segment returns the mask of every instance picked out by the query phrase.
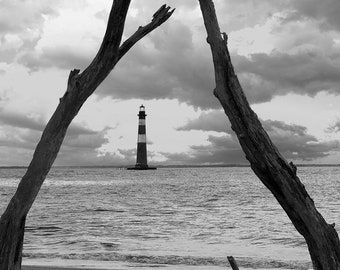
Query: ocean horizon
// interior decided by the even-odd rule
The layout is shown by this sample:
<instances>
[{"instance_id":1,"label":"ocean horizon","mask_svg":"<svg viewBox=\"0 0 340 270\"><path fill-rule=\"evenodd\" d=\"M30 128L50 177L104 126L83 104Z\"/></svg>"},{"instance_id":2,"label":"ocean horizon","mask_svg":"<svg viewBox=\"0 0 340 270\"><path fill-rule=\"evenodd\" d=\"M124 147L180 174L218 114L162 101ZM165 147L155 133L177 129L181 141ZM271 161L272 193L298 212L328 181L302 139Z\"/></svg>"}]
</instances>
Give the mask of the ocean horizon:
<instances>
[{"instance_id":1,"label":"ocean horizon","mask_svg":"<svg viewBox=\"0 0 340 270\"><path fill-rule=\"evenodd\" d=\"M167 165L157 164L150 164L158 168L212 168L235 167L251 167L251 164L206 164L208 165L202 164L189 164L177 165L171 164ZM135 165L130 163L129 165L53 165L52 168L108 168L113 168L120 169L120 168L124 169ZM294 164L295 166L300 167L340 167L340 163L324 163L326 164L320 163L304 164L298 163ZM0 165L0 169L27 169L29 165Z\"/></svg>"}]
</instances>

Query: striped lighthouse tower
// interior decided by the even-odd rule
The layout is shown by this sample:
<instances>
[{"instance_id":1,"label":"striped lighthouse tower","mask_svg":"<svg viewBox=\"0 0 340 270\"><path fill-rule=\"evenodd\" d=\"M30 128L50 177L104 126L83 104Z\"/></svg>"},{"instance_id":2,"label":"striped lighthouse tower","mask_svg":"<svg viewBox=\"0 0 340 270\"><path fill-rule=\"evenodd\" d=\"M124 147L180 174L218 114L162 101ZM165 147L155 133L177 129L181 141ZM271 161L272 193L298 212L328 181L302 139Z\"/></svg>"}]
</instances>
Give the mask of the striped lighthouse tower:
<instances>
[{"instance_id":1,"label":"striped lighthouse tower","mask_svg":"<svg viewBox=\"0 0 340 270\"><path fill-rule=\"evenodd\" d=\"M149 167L147 163L147 154L146 133L146 116L145 109L144 105L140 105L138 117L139 117L138 130L137 151L137 159L135 167L130 167L127 169L134 170L140 170L157 169L154 167Z\"/></svg>"}]
</instances>

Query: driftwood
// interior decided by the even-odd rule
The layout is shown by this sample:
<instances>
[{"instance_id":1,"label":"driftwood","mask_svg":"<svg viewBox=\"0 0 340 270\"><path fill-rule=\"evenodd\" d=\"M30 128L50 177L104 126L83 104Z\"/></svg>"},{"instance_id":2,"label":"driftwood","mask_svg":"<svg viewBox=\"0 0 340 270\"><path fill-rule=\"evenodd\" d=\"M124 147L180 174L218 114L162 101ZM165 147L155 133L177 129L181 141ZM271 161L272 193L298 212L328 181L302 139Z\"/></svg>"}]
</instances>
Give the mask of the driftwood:
<instances>
[{"instance_id":1,"label":"driftwood","mask_svg":"<svg viewBox=\"0 0 340 270\"><path fill-rule=\"evenodd\" d=\"M227 256L227 258L232 269L235 270L239 270L238 266L236 262L236 261L233 256Z\"/></svg>"},{"instance_id":2,"label":"driftwood","mask_svg":"<svg viewBox=\"0 0 340 270\"><path fill-rule=\"evenodd\" d=\"M241 146L250 164L252 169L265 186L269 189L278 201L289 217L297 230L306 240L314 269L324 270L328 269L336 270L340 270L340 243L338 234L332 225L327 223L322 216L317 210L312 199L301 182L296 173L296 167L291 163L289 164L281 155L263 128L257 116L250 107L235 73L232 65L227 45L227 35L221 32L218 24L214 7L212 0L199 0L208 36L207 41L211 48L214 63L216 87L213 94L217 97L230 121L233 129L237 136Z\"/></svg>"},{"instance_id":3,"label":"driftwood","mask_svg":"<svg viewBox=\"0 0 340 270\"><path fill-rule=\"evenodd\" d=\"M79 70L75 69L70 72L67 85L67 90L62 98L53 115L49 121L35 150L32 160L15 193L0 220L0 270L21 270L22 253L25 223L26 217L59 151L69 125L89 96L94 92L97 87L107 76L121 58L133 45L147 34L159 26L169 18L174 10L170 11L170 8L164 5L155 13L151 22L145 26L141 27L128 39L120 46L127 12L130 4L130 0L115 0L112 6L105 35L99 51L89 66L81 74Z\"/></svg>"}]
</instances>

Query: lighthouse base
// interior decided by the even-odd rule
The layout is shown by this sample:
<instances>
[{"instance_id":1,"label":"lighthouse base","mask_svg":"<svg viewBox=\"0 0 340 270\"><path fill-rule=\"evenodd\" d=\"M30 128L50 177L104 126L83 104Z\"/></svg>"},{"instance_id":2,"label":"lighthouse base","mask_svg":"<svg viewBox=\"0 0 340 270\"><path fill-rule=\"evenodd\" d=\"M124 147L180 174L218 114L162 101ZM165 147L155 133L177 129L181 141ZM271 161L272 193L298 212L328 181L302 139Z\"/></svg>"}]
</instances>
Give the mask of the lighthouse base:
<instances>
[{"instance_id":1,"label":"lighthouse base","mask_svg":"<svg viewBox=\"0 0 340 270\"><path fill-rule=\"evenodd\" d=\"M154 167L150 167L147 165L136 165L133 167L127 167L127 170L155 170L158 168Z\"/></svg>"}]
</instances>

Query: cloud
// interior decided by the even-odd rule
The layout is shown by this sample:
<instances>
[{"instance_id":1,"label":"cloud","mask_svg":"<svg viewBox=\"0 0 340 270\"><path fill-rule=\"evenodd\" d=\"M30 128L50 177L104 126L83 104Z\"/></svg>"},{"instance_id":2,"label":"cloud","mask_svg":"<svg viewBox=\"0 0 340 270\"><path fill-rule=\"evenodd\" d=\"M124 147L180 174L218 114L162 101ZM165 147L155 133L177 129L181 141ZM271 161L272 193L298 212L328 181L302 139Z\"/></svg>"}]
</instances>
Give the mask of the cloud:
<instances>
[{"instance_id":1,"label":"cloud","mask_svg":"<svg viewBox=\"0 0 340 270\"><path fill-rule=\"evenodd\" d=\"M302 52L295 54L282 53L278 52L274 52L268 55L263 53L253 54L249 57L239 56L234 56L235 64L242 85L250 102L262 102L271 100L274 96L286 94L292 92L305 95L315 96L318 92L325 91L334 94L340 94L340 56L339 52L324 53L310 52Z\"/></svg>"},{"instance_id":2,"label":"cloud","mask_svg":"<svg viewBox=\"0 0 340 270\"><path fill-rule=\"evenodd\" d=\"M32 50L37 43L41 36L44 23L47 17L57 16L58 12L56 7L59 3L59 1L48 2L43 0L32 1L2 0L0 3L0 62L4 62L11 63L15 59L17 55L24 51L28 50L28 51Z\"/></svg>"},{"instance_id":3,"label":"cloud","mask_svg":"<svg viewBox=\"0 0 340 270\"><path fill-rule=\"evenodd\" d=\"M233 31L248 27L252 27L255 25L259 25L263 24L275 14L275 13L280 12L290 7L286 0L278 0L274 1L268 0L259 1L245 0L241 1L235 0L225 1L221 0L219 1L215 1L215 6L218 18L220 22L220 27L222 31L226 31L227 33Z\"/></svg>"},{"instance_id":4,"label":"cloud","mask_svg":"<svg viewBox=\"0 0 340 270\"><path fill-rule=\"evenodd\" d=\"M1 113L0 118L0 123L4 125L10 126L16 128L21 128L42 132L47 124L43 117L39 116L32 116L25 114L15 112L11 112L0 110ZM68 129L67 136L72 137L76 137L83 134L87 135L96 133L95 131L88 129L76 123L72 123Z\"/></svg>"},{"instance_id":5,"label":"cloud","mask_svg":"<svg viewBox=\"0 0 340 270\"><path fill-rule=\"evenodd\" d=\"M313 0L242 1L232 0L216 0L215 3L222 31L226 31L229 35L232 60L248 100L253 104L271 101L275 97L292 93L313 96L322 91L339 96L340 48L338 0L326 0L326 5ZM65 70L76 68L84 69L94 56L102 39L111 1L48 1L42 0L32 1L2 0L0 4L0 62L7 62L0 71L0 77L22 83L6 83L13 96L27 99L8 108L24 108L19 112L0 111L0 143L6 154L12 149L18 160L28 160L47 120L39 114L27 113L31 100L27 90L46 101L48 96L65 86ZM144 100L171 99L199 108L204 110L200 117L178 128L183 146L183 136L192 137L190 153L154 154L166 156L171 160L197 163L246 162L224 113L214 110L221 108L212 91L215 86L213 66L210 49L206 42L206 33L197 1L169 0L168 4L177 9L171 19L138 43L120 62L96 92L101 98L106 97L121 101L136 98ZM92 130L81 124L71 125L57 164L86 163L94 164L97 160L104 163L134 161L135 150L114 148L115 154L104 154L101 149L109 140L115 141L117 137L110 137L104 128L106 119L92 120L90 116L84 123L101 122L100 131ZM328 155L337 147L337 142L322 142L302 126L266 120L263 124L286 157L301 160L308 160ZM140 26L146 24L160 5L157 1L135 1L131 4L124 34L125 39ZM53 86L48 94L38 86L46 82ZM329 132L337 132L339 128L337 124L329 128ZM51 102L42 102L48 112ZM27 68L35 73L26 76ZM27 83L29 79L36 80L35 84ZM5 101L5 95L0 100L1 106ZM188 117L185 111L180 117ZM32 111L42 111L41 107ZM203 145L197 145L199 140ZM21 76L18 67L22 70Z\"/></svg>"},{"instance_id":6,"label":"cloud","mask_svg":"<svg viewBox=\"0 0 340 270\"><path fill-rule=\"evenodd\" d=\"M182 102L206 108L211 107L216 107L218 103L212 93L214 78L210 52L204 36L198 44L194 35L195 29L181 21L171 18L171 22L166 23L142 40L123 58L110 75L99 88L97 93L102 96L110 96L116 99L128 99L132 98L151 99L161 99L165 98L176 99ZM92 32L87 36L83 36L79 33L74 33L66 29L64 35L59 32L60 26L56 22L63 22L59 16L56 20L49 22L45 30L53 31L57 33L46 32L34 48L20 52L17 57L18 62L33 71L49 68L69 69L76 68L84 69L94 56L103 36L97 34L103 25L101 21L97 28L91 26ZM131 7L137 10L137 16L129 17L127 21L126 33L134 32L138 25L143 25L152 17L145 10L152 13L158 8L154 9L155 3L149 5L141 5L137 3ZM190 12L189 8L198 4L179 4L180 13ZM95 12L90 19L92 21L105 16L102 12ZM70 15L61 14L65 20L69 20ZM70 36L70 40L66 40L65 36Z\"/></svg>"},{"instance_id":7,"label":"cloud","mask_svg":"<svg viewBox=\"0 0 340 270\"><path fill-rule=\"evenodd\" d=\"M330 125L325 131L325 132L330 133L335 133L340 132L340 119L337 119L334 124Z\"/></svg>"},{"instance_id":8,"label":"cloud","mask_svg":"<svg viewBox=\"0 0 340 270\"><path fill-rule=\"evenodd\" d=\"M186 11L190 11L198 7L198 1L185 1L171 0L167 0L167 5L180 11L182 10ZM137 9L141 13L147 11L153 14L162 4L161 2L156 3L153 1L148 2L150 1L144 3L140 1L137 1L131 4L132 7Z\"/></svg>"},{"instance_id":9,"label":"cloud","mask_svg":"<svg viewBox=\"0 0 340 270\"><path fill-rule=\"evenodd\" d=\"M30 35L24 33L22 29L17 35L19 39L25 42L31 37L31 44L22 47L18 46L15 61L19 62L27 67L32 71L37 71L44 68L58 68L65 69L78 68L83 69L89 64L101 42L106 23L99 17L104 16L103 9L110 8L110 2L100 1L94 2L82 0L72 1L58 1L49 2L41 0L31 7L32 13L40 14L32 24ZM14 7L21 4L13 3ZM48 13L44 12L46 5ZM32 36L35 36L33 41Z\"/></svg>"},{"instance_id":10,"label":"cloud","mask_svg":"<svg viewBox=\"0 0 340 270\"><path fill-rule=\"evenodd\" d=\"M210 135L208 138L209 145L191 146L191 150L187 153L162 153L164 157L168 158L167 163L172 164L203 165L211 165L234 164L247 164L244 153L242 151L237 141L236 142L234 137L227 135L219 137Z\"/></svg>"},{"instance_id":11,"label":"cloud","mask_svg":"<svg viewBox=\"0 0 340 270\"><path fill-rule=\"evenodd\" d=\"M194 164L213 163L211 164L226 163L246 163L245 159L235 134L231 129L230 123L226 122L224 113L221 111L213 111L209 113L204 113L197 119L190 121L179 130L196 130L220 132L225 131L225 135L221 136L210 135L208 139L210 145L198 146L192 146L189 159L187 156L187 162ZM306 127L299 125L285 123L281 121L266 120L261 122L268 133L271 139L285 158L302 162L310 161L330 155L334 151L339 151L339 141L320 141L314 136L309 134ZM173 158L172 155L167 155L168 158ZM215 122L211 124L210 120Z\"/></svg>"},{"instance_id":12,"label":"cloud","mask_svg":"<svg viewBox=\"0 0 340 270\"><path fill-rule=\"evenodd\" d=\"M219 108L219 104L212 94L214 86L214 75L210 53L203 36L199 43L194 37L194 31L180 21L172 21L138 44L125 56L112 73L99 89L98 94L103 95L109 95L117 99L142 98L142 99L163 98L177 99L182 102L204 109L211 108ZM294 92L300 94L313 96L322 91L327 91L334 94L339 94L340 50L334 44L332 35L325 35L306 25L299 26L300 31L296 34L292 33L294 25L289 25L289 31L280 25L274 29L274 35L278 33L277 44L289 38L290 42L280 46L283 51L276 50L268 54L264 53L254 53L248 57L232 52L232 59L242 86L250 103L258 103L267 102L276 96ZM58 60L50 62L58 63Z\"/></svg>"},{"instance_id":13,"label":"cloud","mask_svg":"<svg viewBox=\"0 0 340 270\"><path fill-rule=\"evenodd\" d=\"M6 112L2 110L1 109L0 122L1 124L20 128L26 128L38 131L42 131L44 127L44 125L42 119L40 118L13 112Z\"/></svg>"},{"instance_id":14,"label":"cloud","mask_svg":"<svg viewBox=\"0 0 340 270\"><path fill-rule=\"evenodd\" d=\"M13 112L2 111L0 117L0 147L3 149L4 153L8 153L12 157L11 160L16 164L10 164L4 161L0 164L11 165L25 165L29 162L44 128L46 124L42 117L35 117ZM104 155L97 159L96 157L100 156L100 148L108 142L106 135L108 128L98 131L91 130L77 123L72 123L67 132L59 154L58 165L75 165L91 163L99 162L105 158L105 159L109 159L110 154ZM19 157L15 157L15 153L21 153ZM119 157L121 162L124 157ZM12 148L13 153L10 152Z\"/></svg>"},{"instance_id":15,"label":"cloud","mask_svg":"<svg viewBox=\"0 0 340 270\"><path fill-rule=\"evenodd\" d=\"M100 156L97 152L86 150L74 152L73 151L65 152L60 152L54 164L56 166L114 166L125 166L134 164L136 160L130 160L120 156L113 153L106 153Z\"/></svg>"},{"instance_id":16,"label":"cloud","mask_svg":"<svg viewBox=\"0 0 340 270\"><path fill-rule=\"evenodd\" d=\"M319 141L316 137L312 135L307 133L307 128L300 125L289 124L279 121L265 120L267 121L263 121L264 128L265 128L272 140L277 146L280 151L286 158L290 159L306 161L312 161L313 159L325 157L331 154L332 151L339 151L339 141Z\"/></svg>"},{"instance_id":17,"label":"cloud","mask_svg":"<svg viewBox=\"0 0 340 270\"><path fill-rule=\"evenodd\" d=\"M213 111L206 112L202 112L199 117L195 119L188 122L183 126L182 126L176 129L178 130L184 131L195 130L209 131L224 132L230 132L230 123L226 115L220 111L218 110L211 110Z\"/></svg>"},{"instance_id":18,"label":"cloud","mask_svg":"<svg viewBox=\"0 0 340 270\"><path fill-rule=\"evenodd\" d=\"M233 2L217 1L216 5L223 31L232 31L246 27L251 31L258 27L267 34L274 50L269 53L252 53L248 57L238 54L237 47L232 52L232 59L243 88L250 103L257 103L268 102L276 96L283 95L294 92L303 95L315 96L318 92L325 91L335 94L339 94L340 62L340 48L333 42L338 35L331 32L326 33L317 28L317 23L309 21L288 21L287 17L294 8L302 14L304 5L295 4L284 1L263 1L259 4L254 5L253 1ZM119 64L110 77L105 83L100 93L123 99L134 97L148 99L153 98L173 98L203 109L212 108L219 108L219 104L212 94L212 90L215 84L210 51L205 41L206 34L201 20L199 27L198 21L190 27L185 19L177 18L158 29L149 37L147 42L142 42ZM250 51L261 35L249 40L248 46ZM230 14L231 20L223 18L226 13ZM227 26L235 22L237 26L233 27ZM323 5L314 3L316 7ZM268 27L260 28L268 23ZM307 5L307 1L302 1Z\"/></svg>"},{"instance_id":19,"label":"cloud","mask_svg":"<svg viewBox=\"0 0 340 270\"><path fill-rule=\"evenodd\" d=\"M325 90L334 94L339 94L340 49L332 45L334 36L319 32L312 23L293 21L286 18L290 13L285 12L294 8L302 13L308 1L303 1L305 5L289 4L285 1L263 1L257 5L247 0L241 4L236 1L229 2L217 1L216 5L219 15L230 13L230 21L222 16L221 23L222 30L231 31L246 27L250 28L272 23L270 38L279 49L269 53L253 53L248 57L237 54L237 50L232 52L232 59L243 88L250 103L258 103L267 102L277 95L284 95L291 92L313 96L317 93ZM138 43L121 61L96 92L102 96L110 96L116 99L129 99L133 98L150 99L175 99L203 109L218 109L220 105L212 93L215 84L210 50L205 41L205 32L201 15L196 2L183 2L173 1L168 4L177 8L173 18ZM84 69L90 62L102 37L96 33L104 26L103 21L107 16L107 12L100 8L86 15L91 19L91 25L100 20L99 28L91 27L92 34L86 37L73 33L73 40L62 40L62 32L54 38L55 43L51 43L52 34L46 33L34 50L27 50L19 55L18 62L35 71L44 68L53 68L68 69L77 68ZM152 2L144 4L137 2L132 4L127 22L126 33L134 32L137 25L143 25L159 6ZM49 24L48 30L57 31L57 22L68 21L72 16L66 12ZM223 27L234 23L238 27ZM72 36L72 31L67 31L66 36ZM282 19L271 19L278 16Z\"/></svg>"},{"instance_id":20,"label":"cloud","mask_svg":"<svg viewBox=\"0 0 340 270\"><path fill-rule=\"evenodd\" d=\"M198 106L204 108L215 107L219 104L212 93L214 78L210 53L204 42L202 46L194 46L192 33L189 27L178 21L174 21L163 26L150 36L138 44L121 61L100 88L98 92L99 95L109 95L116 99L127 99L131 98L152 99L176 99L196 107Z\"/></svg>"},{"instance_id":21,"label":"cloud","mask_svg":"<svg viewBox=\"0 0 340 270\"><path fill-rule=\"evenodd\" d=\"M57 13L53 7L58 1L49 2L42 0L27 1L9 0L2 0L0 3L0 33L20 33L26 31L27 29L38 28L41 26L44 20L44 16L51 15L56 15Z\"/></svg>"},{"instance_id":22,"label":"cloud","mask_svg":"<svg viewBox=\"0 0 340 270\"><path fill-rule=\"evenodd\" d=\"M91 59L89 55L82 51L70 46L60 46L56 47L46 47L42 48L40 52L35 51L31 52L27 52L19 57L18 62L29 68L32 71L37 71L43 68L51 68L70 69L77 68L83 70L90 64Z\"/></svg>"},{"instance_id":23,"label":"cloud","mask_svg":"<svg viewBox=\"0 0 340 270\"><path fill-rule=\"evenodd\" d=\"M71 128L70 132L71 130L71 136L70 133L66 136L62 146L62 151L70 150L72 151L75 149L98 149L104 144L108 143L108 139L106 137L105 139L106 129L103 130L99 132L97 132L90 130L85 130L87 129L80 130L78 127L78 130L73 129L73 134Z\"/></svg>"},{"instance_id":24,"label":"cloud","mask_svg":"<svg viewBox=\"0 0 340 270\"><path fill-rule=\"evenodd\" d=\"M314 19L320 21L320 26L325 29L335 29L340 30L340 19L338 15L340 12L340 5L339 1L335 0L326 0L322 2L322 3L316 0L302 0L296 1L292 0L290 3L295 7L296 11L295 15L295 19L300 19L303 17Z\"/></svg>"}]
</instances>

